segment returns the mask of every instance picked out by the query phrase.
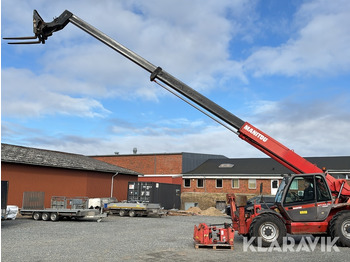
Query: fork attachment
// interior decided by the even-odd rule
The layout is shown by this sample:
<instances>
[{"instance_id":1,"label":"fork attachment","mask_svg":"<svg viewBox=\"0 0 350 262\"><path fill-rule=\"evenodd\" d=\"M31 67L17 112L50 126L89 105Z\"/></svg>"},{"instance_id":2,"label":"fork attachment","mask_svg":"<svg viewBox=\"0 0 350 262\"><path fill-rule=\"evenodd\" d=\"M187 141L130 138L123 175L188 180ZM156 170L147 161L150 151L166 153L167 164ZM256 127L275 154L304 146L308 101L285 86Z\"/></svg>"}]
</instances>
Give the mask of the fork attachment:
<instances>
[{"instance_id":1,"label":"fork attachment","mask_svg":"<svg viewBox=\"0 0 350 262\"><path fill-rule=\"evenodd\" d=\"M36 41L29 41L11 42L7 44L38 44L40 43L45 44L45 42L53 33L62 29L70 22L70 18L74 15L66 9L59 17L55 18L52 22L46 23L44 21L36 10L33 10L33 28L34 36L24 37L5 37L2 39L9 40L32 40L36 39Z\"/></svg>"}]
</instances>

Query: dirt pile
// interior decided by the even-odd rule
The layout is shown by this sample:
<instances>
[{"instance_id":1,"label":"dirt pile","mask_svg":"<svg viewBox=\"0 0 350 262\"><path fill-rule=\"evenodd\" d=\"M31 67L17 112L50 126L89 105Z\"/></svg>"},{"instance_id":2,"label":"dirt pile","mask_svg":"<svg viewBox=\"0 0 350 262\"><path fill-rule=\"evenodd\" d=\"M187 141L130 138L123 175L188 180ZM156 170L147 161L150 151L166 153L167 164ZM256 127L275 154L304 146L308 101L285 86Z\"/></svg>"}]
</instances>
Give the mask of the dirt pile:
<instances>
[{"instance_id":1,"label":"dirt pile","mask_svg":"<svg viewBox=\"0 0 350 262\"><path fill-rule=\"evenodd\" d=\"M169 210L168 215L173 216L194 216L198 215L203 216L226 216L226 214L219 210L213 207L211 207L205 210L202 210L198 207L192 207L186 210L170 211Z\"/></svg>"},{"instance_id":2,"label":"dirt pile","mask_svg":"<svg viewBox=\"0 0 350 262\"><path fill-rule=\"evenodd\" d=\"M223 212L213 207L211 207L205 210L200 212L200 215L207 216L226 216L226 214L222 213Z\"/></svg>"},{"instance_id":3,"label":"dirt pile","mask_svg":"<svg viewBox=\"0 0 350 262\"><path fill-rule=\"evenodd\" d=\"M190 207L190 208L185 211L185 212L192 213L198 215L203 211L198 207Z\"/></svg>"}]
</instances>

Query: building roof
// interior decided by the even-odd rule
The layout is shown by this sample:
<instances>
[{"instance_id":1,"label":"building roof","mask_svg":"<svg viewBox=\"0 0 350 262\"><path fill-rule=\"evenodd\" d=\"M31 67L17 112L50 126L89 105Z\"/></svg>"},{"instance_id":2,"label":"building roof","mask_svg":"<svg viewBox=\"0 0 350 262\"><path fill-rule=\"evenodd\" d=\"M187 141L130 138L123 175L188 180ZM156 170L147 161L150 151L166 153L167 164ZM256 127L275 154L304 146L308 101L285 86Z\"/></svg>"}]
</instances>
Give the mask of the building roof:
<instances>
[{"instance_id":1,"label":"building roof","mask_svg":"<svg viewBox=\"0 0 350 262\"><path fill-rule=\"evenodd\" d=\"M234 175L245 176L256 175L269 176L274 175L279 176L282 174L286 174L291 173L291 171L276 161L270 158L245 158L239 159L211 159L204 162L204 163L193 170L183 174L184 177L189 176L208 176L213 175L230 176ZM329 170L346 170L350 173L350 156L342 156L340 157L306 157L307 160L321 168L325 167Z\"/></svg>"},{"instance_id":2,"label":"building roof","mask_svg":"<svg viewBox=\"0 0 350 262\"><path fill-rule=\"evenodd\" d=\"M82 155L62 152L28 147L5 144L1 143L1 162L23 164L50 167L73 169L82 170L103 172L112 173L118 173L130 175L141 175L140 173L124 168L101 161Z\"/></svg>"}]
</instances>

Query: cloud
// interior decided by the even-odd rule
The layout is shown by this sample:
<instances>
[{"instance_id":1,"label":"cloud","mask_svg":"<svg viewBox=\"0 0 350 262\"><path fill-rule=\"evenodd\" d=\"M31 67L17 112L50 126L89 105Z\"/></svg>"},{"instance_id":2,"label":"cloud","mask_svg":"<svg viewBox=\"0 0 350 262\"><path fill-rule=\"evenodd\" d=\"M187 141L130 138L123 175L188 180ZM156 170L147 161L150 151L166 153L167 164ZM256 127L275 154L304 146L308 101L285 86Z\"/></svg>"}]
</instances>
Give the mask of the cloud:
<instances>
[{"instance_id":1,"label":"cloud","mask_svg":"<svg viewBox=\"0 0 350 262\"><path fill-rule=\"evenodd\" d=\"M72 86L72 83L66 79L59 79L51 75L45 75L37 76L25 69L19 69L9 68L7 69L2 69L2 81L7 84L2 84L2 115L5 117L18 117L22 118L33 117L37 117L45 115L51 115L56 113L70 115L75 115L83 117L103 117L108 115L109 111L103 107L101 103L96 100L81 96L74 97L73 95L65 94L65 85ZM84 83L75 83L78 89L83 89ZM74 89L71 93L75 93ZM57 92L58 89L62 92Z\"/></svg>"},{"instance_id":2,"label":"cloud","mask_svg":"<svg viewBox=\"0 0 350 262\"><path fill-rule=\"evenodd\" d=\"M350 98L348 94L347 97L341 96L337 96L329 97L331 103L325 103L322 101L317 101L305 103L302 101L298 102L284 101L277 102L273 101L262 101L254 106L254 117L252 120L255 126L272 137L302 156L323 156L348 155L348 139L344 132L350 128L350 114L348 110Z\"/></svg>"},{"instance_id":3,"label":"cloud","mask_svg":"<svg viewBox=\"0 0 350 262\"><path fill-rule=\"evenodd\" d=\"M350 24L350 1L341 1L335 5L333 2L321 0L319 1L313 1L303 4L294 19L296 24L300 27L298 32L295 37L291 38L285 43L276 47L267 46L256 49L244 63L244 68L249 71L253 72L254 76L273 75L298 76L303 75L335 75L350 71L350 51L348 47L350 40L350 27L344 25Z\"/></svg>"}]
</instances>

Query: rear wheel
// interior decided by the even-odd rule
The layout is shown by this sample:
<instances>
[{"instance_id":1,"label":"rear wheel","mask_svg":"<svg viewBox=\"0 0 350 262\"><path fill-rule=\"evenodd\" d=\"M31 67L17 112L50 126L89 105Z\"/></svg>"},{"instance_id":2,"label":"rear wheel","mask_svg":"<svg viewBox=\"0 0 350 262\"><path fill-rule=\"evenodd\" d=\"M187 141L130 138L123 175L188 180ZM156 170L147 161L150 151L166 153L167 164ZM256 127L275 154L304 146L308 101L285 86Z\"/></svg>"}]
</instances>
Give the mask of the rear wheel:
<instances>
[{"instance_id":1,"label":"rear wheel","mask_svg":"<svg viewBox=\"0 0 350 262\"><path fill-rule=\"evenodd\" d=\"M250 237L255 237L254 241L255 245L261 244L264 248L270 246L273 242L277 242L280 245L282 245L283 237L286 236L286 228L284 224L281 219L276 216L272 214L261 214L256 217L253 221L250 226L249 233Z\"/></svg>"},{"instance_id":2,"label":"rear wheel","mask_svg":"<svg viewBox=\"0 0 350 262\"><path fill-rule=\"evenodd\" d=\"M58 213L51 213L50 216L51 221L58 221L59 220L59 216Z\"/></svg>"},{"instance_id":3,"label":"rear wheel","mask_svg":"<svg viewBox=\"0 0 350 262\"><path fill-rule=\"evenodd\" d=\"M342 246L350 247L350 212L348 211L341 211L334 215L331 221L330 222L330 233L332 238L338 237L337 245Z\"/></svg>"},{"instance_id":4,"label":"rear wheel","mask_svg":"<svg viewBox=\"0 0 350 262\"><path fill-rule=\"evenodd\" d=\"M33 217L34 220L39 220L43 217L42 216L40 212L35 212L32 217Z\"/></svg>"},{"instance_id":5,"label":"rear wheel","mask_svg":"<svg viewBox=\"0 0 350 262\"><path fill-rule=\"evenodd\" d=\"M46 221L50 220L50 217L49 213L43 213L42 216L42 220Z\"/></svg>"},{"instance_id":6,"label":"rear wheel","mask_svg":"<svg viewBox=\"0 0 350 262\"><path fill-rule=\"evenodd\" d=\"M133 210L132 209L129 213L130 218L131 217L135 217L136 216L136 212Z\"/></svg>"},{"instance_id":7,"label":"rear wheel","mask_svg":"<svg viewBox=\"0 0 350 262\"><path fill-rule=\"evenodd\" d=\"M124 210L120 210L119 213L120 216L122 217L126 215L126 211Z\"/></svg>"}]
</instances>

